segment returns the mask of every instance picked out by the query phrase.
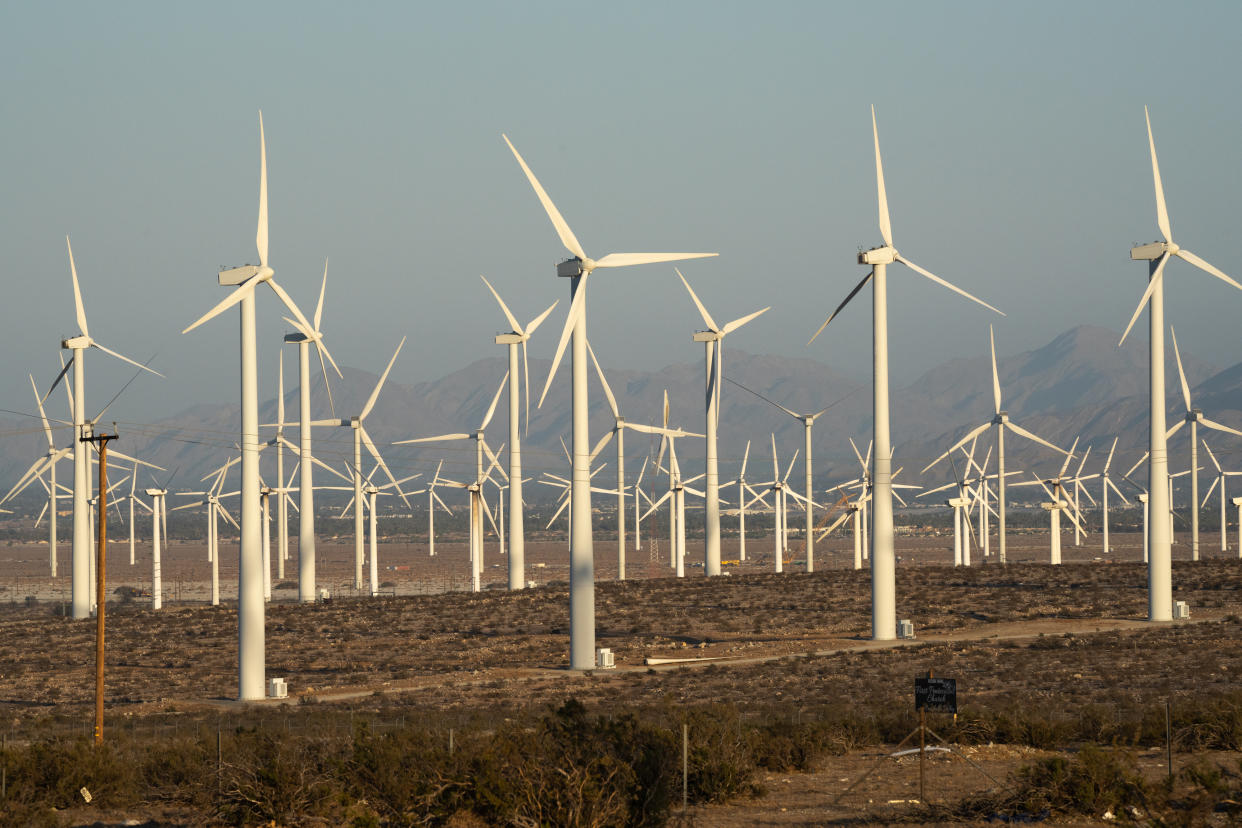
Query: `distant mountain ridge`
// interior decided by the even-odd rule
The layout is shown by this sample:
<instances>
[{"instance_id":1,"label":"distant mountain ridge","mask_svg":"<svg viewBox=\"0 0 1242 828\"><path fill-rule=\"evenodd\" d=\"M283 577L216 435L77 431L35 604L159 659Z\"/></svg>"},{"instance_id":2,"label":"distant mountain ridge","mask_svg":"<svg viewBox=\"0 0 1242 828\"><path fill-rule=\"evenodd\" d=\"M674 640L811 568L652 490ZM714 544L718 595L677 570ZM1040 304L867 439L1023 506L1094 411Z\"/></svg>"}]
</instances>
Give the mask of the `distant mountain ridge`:
<instances>
[{"instance_id":1,"label":"distant mountain ridge","mask_svg":"<svg viewBox=\"0 0 1242 828\"><path fill-rule=\"evenodd\" d=\"M1124 472L1145 449L1147 440L1147 345L1139 340L1117 348L1118 333L1099 327L1077 327L1039 348L999 360L1004 409L1020 424L1066 449L1078 435L1081 448L1094 447L1089 467L1096 472L1114 436L1121 435L1115 467ZM445 476L462 481L474 476L473 444L466 440L413 447L391 445L395 440L477 430L507 368L506 359L492 358L476 361L437 380L407 386L389 379L366 425L395 474L431 473L442 457ZM817 487L857 475L858 467L849 438L865 453L871 430L870 381L859 381L816 359L757 355L726 348L724 370L727 378L795 411L809 413L831 406L815 425L813 446ZM969 429L989 420L993 412L990 359L983 341L979 357L947 361L891 394L895 459L906 481L919 482L917 471ZM200 478L237 451L237 405L200 403L157 423L125 425L125 451L177 472L173 489L198 489ZM722 481L736 477L747 440L751 443L746 479L758 482L772 479L771 434L775 434L782 475L803 442L803 424L728 381L722 388L720 447ZM672 425L702 433L705 395L703 362L672 364L654 372L608 368L606 354L600 355L623 416L633 422L659 423L664 389L669 391ZM547 470L562 475L568 467L559 439L569 442L568 359L541 409L531 402L530 419L522 440L525 474L531 478ZM1188 355L1182 355L1195 402L1211 419L1242 428L1242 362L1221 371ZM47 445L34 421L11 421L4 426L10 437L0 442L0 473L14 482ZM345 367L331 388L338 419L357 413L377 380L376 374ZM344 473L352 458L352 435L349 428L321 427L313 435L316 456ZM1007 444L1010 469L1060 466L1053 453L1017 438ZM592 443L612 427L612 416L592 370L590 398ZM632 481L656 441L633 431L627 435L627 477ZM702 440L682 439L676 446L684 473L692 477L702 469ZM507 390L487 431L488 444L497 451L508 438ZM1168 367L1169 425L1176 423L1184 408L1172 354ZM330 417L329 403L320 380L311 395L315 418ZM549 363L532 359L529 372L534 396L541 390ZM1227 459L1242 443L1242 439L1206 435ZM1170 444L1172 467L1185 467L1185 439L1180 433ZM297 389L286 391L286 421L297 421ZM544 499L555 494L549 487L527 484L527 499ZM261 406L261 423L275 420L277 403L271 398ZM926 482L944 483L952 473L947 468L930 473ZM595 462L615 463L615 448L609 445ZM980 438L979 460L992 443L991 431ZM274 462L264 458L264 475L274 483ZM285 458L285 476L291 475L297 458ZM286 436L297 443L296 424L286 428ZM317 483L328 483L331 475L318 470ZM63 463L59 479L69 478L69 463ZM801 480L801 459L791 480ZM611 469L599 479L616 480Z\"/></svg>"}]
</instances>

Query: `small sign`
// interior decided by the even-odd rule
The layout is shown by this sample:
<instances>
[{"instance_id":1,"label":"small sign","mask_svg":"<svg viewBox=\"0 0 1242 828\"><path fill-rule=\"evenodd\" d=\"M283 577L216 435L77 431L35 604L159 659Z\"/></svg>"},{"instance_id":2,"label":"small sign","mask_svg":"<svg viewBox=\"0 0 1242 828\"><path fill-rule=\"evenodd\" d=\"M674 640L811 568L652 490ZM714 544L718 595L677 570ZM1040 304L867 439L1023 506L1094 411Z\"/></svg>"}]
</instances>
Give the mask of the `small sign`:
<instances>
[{"instance_id":1,"label":"small sign","mask_svg":"<svg viewBox=\"0 0 1242 828\"><path fill-rule=\"evenodd\" d=\"M916 677L915 682L915 710L923 710L931 712L957 713L956 680L951 678L929 677Z\"/></svg>"},{"instance_id":2,"label":"small sign","mask_svg":"<svg viewBox=\"0 0 1242 828\"><path fill-rule=\"evenodd\" d=\"M92 796L89 790L85 786L80 789L79 793L83 797L84 801L88 804L92 802Z\"/></svg>"}]
</instances>

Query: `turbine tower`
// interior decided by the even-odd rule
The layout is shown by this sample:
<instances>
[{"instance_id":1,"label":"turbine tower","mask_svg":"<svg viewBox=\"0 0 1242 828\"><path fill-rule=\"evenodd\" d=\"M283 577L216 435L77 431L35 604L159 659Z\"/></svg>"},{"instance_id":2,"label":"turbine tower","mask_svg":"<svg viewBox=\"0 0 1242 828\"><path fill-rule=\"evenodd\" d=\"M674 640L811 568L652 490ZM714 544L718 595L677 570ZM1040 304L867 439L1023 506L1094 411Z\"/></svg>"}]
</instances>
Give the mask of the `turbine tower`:
<instances>
[{"instance_id":1,"label":"turbine tower","mask_svg":"<svg viewBox=\"0 0 1242 828\"><path fill-rule=\"evenodd\" d=\"M705 347L706 387L705 517L705 575L712 576L721 574L719 472L718 467L717 438L720 410L720 384L722 379L723 347L724 337L770 309L770 305L719 327L679 270L674 270L683 283L700 314L707 330L693 333L693 342L703 342ZM808 566L810 561L809 521L808 523ZM811 488L808 483L808 498Z\"/></svg>"},{"instance_id":2,"label":"turbine tower","mask_svg":"<svg viewBox=\"0 0 1242 828\"><path fill-rule=\"evenodd\" d=\"M527 344L531 336L556 306L555 302L523 328L488 280L480 276L496 300L512 328L510 332L496 335L495 342L508 347L509 376L514 379L509 385L509 504L509 550L508 569L510 590L523 589L526 585L524 555L524 515L520 442L519 404L523 385L526 392L526 423L528 428L529 416L529 375L527 357ZM523 383L517 383L519 346L521 350Z\"/></svg>"},{"instance_id":3,"label":"turbine tower","mask_svg":"<svg viewBox=\"0 0 1242 828\"><path fill-rule=\"evenodd\" d=\"M829 409L831 405L811 414L800 414L731 379L728 381L765 401L801 422L804 428L804 446L803 450L805 485L806 549L806 572L814 572L814 520L812 442L814 421Z\"/></svg>"},{"instance_id":4,"label":"turbine tower","mask_svg":"<svg viewBox=\"0 0 1242 828\"><path fill-rule=\"evenodd\" d=\"M586 670L594 667L595 645L594 568L591 513L587 381L588 361L586 344L585 288L588 278L595 269L682 260L717 255L713 253L614 253L597 260L588 257L570 228L526 163L506 136L502 136L522 168L564 245L573 256L557 266L557 276L571 278L571 305L540 400L540 406L547 393L571 334L573 338L572 365L572 459L570 581L570 669Z\"/></svg>"},{"instance_id":5,"label":"turbine tower","mask_svg":"<svg viewBox=\"0 0 1242 828\"><path fill-rule=\"evenodd\" d=\"M240 381L241 411L240 434L241 468L240 549L238 599L239 655L239 699L245 701L265 698L265 604L263 591L262 530L260 507L257 344L255 314L255 291L260 284L267 284L306 328L312 327L286 292L274 280L274 272L268 263L269 245L266 149L261 111L259 118L261 159L259 208L256 245L260 263L225 270L218 273L221 286L236 286L232 293L181 333L187 333L235 305L240 304Z\"/></svg>"},{"instance_id":6,"label":"turbine tower","mask_svg":"<svg viewBox=\"0 0 1242 828\"><path fill-rule=\"evenodd\" d=\"M1123 343L1144 307L1149 305L1150 348L1149 354L1150 388L1149 455L1149 519L1147 528L1149 603L1149 621L1172 621L1171 546L1172 542L1165 406L1163 285L1162 276L1170 257L1177 256L1242 291L1242 286L1218 269L1193 253L1182 248L1173 241L1149 116L1145 108L1157 212L1157 222L1163 240L1131 248L1131 259L1149 261L1149 283L1119 343Z\"/></svg>"},{"instance_id":7,"label":"turbine tower","mask_svg":"<svg viewBox=\"0 0 1242 828\"><path fill-rule=\"evenodd\" d=\"M299 358L299 445L297 449L300 458L299 477L299 556L298 594L300 603L314 603L316 599L316 563L312 436L310 405L310 370L309 345L314 342L321 366L325 388L333 414L334 410L325 362L325 356L340 378L341 373L323 341L321 326L328 264L326 260L319 298L311 327L304 327L295 320L285 317L285 321L292 325L298 332L285 335L284 342L298 345ZM283 414L279 418L283 429ZM280 408L283 412L283 395Z\"/></svg>"},{"instance_id":8,"label":"turbine tower","mask_svg":"<svg viewBox=\"0 0 1242 828\"><path fill-rule=\"evenodd\" d=\"M811 342L868 282L873 280L873 413L874 449L872 527L872 638L876 640L896 640L895 563L891 458L892 452L889 423L889 385L887 323L887 264L901 262L914 271L962 296L1003 315L1000 311L903 257L893 245L874 107L872 107L880 229L885 245L859 253L858 262L872 268L812 337Z\"/></svg>"}]
</instances>

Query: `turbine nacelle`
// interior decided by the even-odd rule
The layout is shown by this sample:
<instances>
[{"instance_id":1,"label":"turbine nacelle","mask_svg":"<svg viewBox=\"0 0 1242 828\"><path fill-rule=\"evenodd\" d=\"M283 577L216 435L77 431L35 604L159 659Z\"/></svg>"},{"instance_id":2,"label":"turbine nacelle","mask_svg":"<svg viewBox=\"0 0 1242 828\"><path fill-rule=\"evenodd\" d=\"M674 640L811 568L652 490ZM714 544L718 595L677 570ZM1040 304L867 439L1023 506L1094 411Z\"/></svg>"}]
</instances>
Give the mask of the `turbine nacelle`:
<instances>
[{"instance_id":1,"label":"turbine nacelle","mask_svg":"<svg viewBox=\"0 0 1242 828\"><path fill-rule=\"evenodd\" d=\"M1131 249L1130 254L1132 260L1142 260L1153 261L1158 259L1168 251L1171 255L1176 249L1180 249L1174 244L1162 242L1154 242L1137 246Z\"/></svg>"},{"instance_id":2,"label":"turbine nacelle","mask_svg":"<svg viewBox=\"0 0 1242 828\"><path fill-rule=\"evenodd\" d=\"M576 277L584 275L592 271L595 267L595 263L593 259L574 257L558 263L556 268L558 277Z\"/></svg>"},{"instance_id":3,"label":"turbine nacelle","mask_svg":"<svg viewBox=\"0 0 1242 828\"><path fill-rule=\"evenodd\" d=\"M528 337L515 332L499 334L495 336L495 344L509 345L520 344L527 341Z\"/></svg>"},{"instance_id":4,"label":"turbine nacelle","mask_svg":"<svg viewBox=\"0 0 1242 828\"><path fill-rule=\"evenodd\" d=\"M858 263L871 266L884 264L885 265L893 263L898 260L898 252L891 244L860 252L858 256Z\"/></svg>"},{"instance_id":5,"label":"turbine nacelle","mask_svg":"<svg viewBox=\"0 0 1242 828\"><path fill-rule=\"evenodd\" d=\"M1009 416L1007 411L998 411L992 420L992 424L1001 425L1009 423Z\"/></svg>"},{"instance_id":6,"label":"turbine nacelle","mask_svg":"<svg viewBox=\"0 0 1242 828\"><path fill-rule=\"evenodd\" d=\"M94 342L89 336L81 335L67 339L62 340L62 349L83 350L90 347Z\"/></svg>"},{"instance_id":7,"label":"turbine nacelle","mask_svg":"<svg viewBox=\"0 0 1242 828\"><path fill-rule=\"evenodd\" d=\"M220 286L236 286L242 284L253 277L265 271L267 277L274 275L274 271L270 268L252 265L245 265L220 271L218 277Z\"/></svg>"},{"instance_id":8,"label":"turbine nacelle","mask_svg":"<svg viewBox=\"0 0 1242 828\"><path fill-rule=\"evenodd\" d=\"M692 342L706 342L719 341L724 338L724 334L716 331L698 331L693 333L692 338Z\"/></svg>"}]
</instances>

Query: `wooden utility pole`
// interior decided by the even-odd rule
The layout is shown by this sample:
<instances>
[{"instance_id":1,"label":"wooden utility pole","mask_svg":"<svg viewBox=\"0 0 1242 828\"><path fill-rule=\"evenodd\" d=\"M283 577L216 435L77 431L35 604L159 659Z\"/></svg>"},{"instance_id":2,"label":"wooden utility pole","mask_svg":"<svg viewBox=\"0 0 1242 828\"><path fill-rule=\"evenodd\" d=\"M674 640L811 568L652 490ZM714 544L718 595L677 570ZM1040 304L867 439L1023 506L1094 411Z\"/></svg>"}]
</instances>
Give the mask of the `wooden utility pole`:
<instances>
[{"instance_id":1,"label":"wooden utility pole","mask_svg":"<svg viewBox=\"0 0 1242 828\"><path fill-rule=\"evenodd\" d=\"M107 495L108 491L106 458L108 441L116 439L117 435L100 434L95 436L86 436L79 438L82 443L98 443L99 457L98 516L98 545L96 572L97 576L96 589L97 606L96 643L96 675L94 740L97 747L103 744L104 677L106 582Z\"/></svg>"}]
</instances>

